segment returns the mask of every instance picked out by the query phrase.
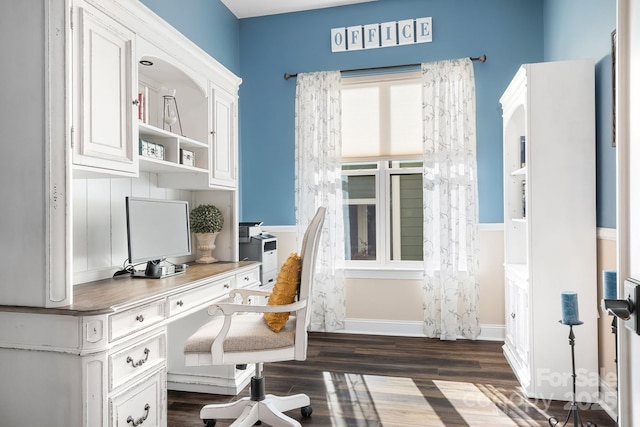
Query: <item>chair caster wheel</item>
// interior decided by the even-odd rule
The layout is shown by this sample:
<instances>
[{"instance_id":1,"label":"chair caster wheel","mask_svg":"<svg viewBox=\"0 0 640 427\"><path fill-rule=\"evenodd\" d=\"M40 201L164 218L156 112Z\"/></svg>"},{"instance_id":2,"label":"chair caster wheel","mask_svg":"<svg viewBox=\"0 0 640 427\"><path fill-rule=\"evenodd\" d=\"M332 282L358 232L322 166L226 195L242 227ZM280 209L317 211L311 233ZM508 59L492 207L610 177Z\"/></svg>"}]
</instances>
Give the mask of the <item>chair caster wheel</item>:
<instances>
[{"instance_id":1,"label":"chair caster wheel","mask_svg":"<svg viewBox=\"0 0 640 427\"><path fill-rule=\"evenodd\" d=\"M308 406L301 407L301 414L303 418L309 418L311 415L313 411L312 406L308 405Z\"/></svg>"},{"instance_id":2,"label":"chair caster wheel","mask_svg":"<svg viewBox=\"0 0 640 427\"><path fill-rule=\"evenodd\" d=\"M215 427L217 420L215 419L207 419L203 421L206 427Z\"/></svg>"}]
</instances>

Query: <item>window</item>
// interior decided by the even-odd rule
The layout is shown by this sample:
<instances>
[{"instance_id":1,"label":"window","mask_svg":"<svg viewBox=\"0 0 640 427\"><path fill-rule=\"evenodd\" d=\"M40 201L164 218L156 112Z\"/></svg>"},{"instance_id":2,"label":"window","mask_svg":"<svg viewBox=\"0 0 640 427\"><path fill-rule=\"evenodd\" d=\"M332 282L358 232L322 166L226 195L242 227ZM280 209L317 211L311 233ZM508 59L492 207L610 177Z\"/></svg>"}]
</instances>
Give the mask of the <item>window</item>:
<instances>
[{"instance_id":1,"label":"window","mask_svg":"<svg viewBox=\"0 0 640 427\"><path fill-rule=\"evenodd\" d=\"M421 86L419 73L413 73L352 78L343 78L342 96L343 180L345 237L345 258L350 266L407 267L421 263L423 257L422 240L422 153Z\"/></svg>"}]
</instances>

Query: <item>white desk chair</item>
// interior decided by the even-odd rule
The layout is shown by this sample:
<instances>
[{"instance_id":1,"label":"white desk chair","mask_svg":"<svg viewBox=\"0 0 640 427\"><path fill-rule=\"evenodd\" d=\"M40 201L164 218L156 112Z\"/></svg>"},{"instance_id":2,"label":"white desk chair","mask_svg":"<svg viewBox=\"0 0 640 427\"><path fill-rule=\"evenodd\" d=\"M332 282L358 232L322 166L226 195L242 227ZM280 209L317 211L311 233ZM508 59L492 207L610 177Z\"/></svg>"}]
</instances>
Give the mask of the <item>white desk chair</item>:
<instances>
[{"instance_id":1,"label":"white desk chair","mask_svg":"<svg viewBox=\"0 0 640 427\"><path fill-rule=\"evenodd\" d=\"M241 294L244 304L220 303L210 307L209 314L221 312L224 316L217 316L203 326L187 340L184 350L187 365L256 364L255 374L251 380L251 396L226 404L212 404L204 406L201 410L200 416L208 427L214 427L217 419L235 419L231 427L252 426L259 421L275 426L302 426L299 422L282 413L299 407L303 417L310 417L312 410L309 397L305 394L280 397L264 393L264 379L261 374L263 362L295 360L305 360L307 355L307 332L311 312L310 301L316 257L326 208L320 207L305 232L300 254L301 264L298 300L286 305L254 305L246 304L249 295L270 295L267 291L239 289L231 292L231 298ZM281 332L272 331L263 318L263 313L292 312Z\"/></svg>"}]
</instances>

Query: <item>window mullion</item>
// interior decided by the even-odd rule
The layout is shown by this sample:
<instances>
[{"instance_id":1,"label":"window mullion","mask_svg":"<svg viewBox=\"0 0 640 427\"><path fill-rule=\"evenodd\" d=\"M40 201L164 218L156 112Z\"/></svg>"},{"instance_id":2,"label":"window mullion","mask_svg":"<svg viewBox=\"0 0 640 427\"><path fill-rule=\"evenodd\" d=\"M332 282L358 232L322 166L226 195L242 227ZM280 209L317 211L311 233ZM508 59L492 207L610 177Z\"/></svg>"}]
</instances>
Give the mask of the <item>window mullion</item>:
<instances>
[{"instance_id":1,"label":"window mullion","mask_svg":"<svg viewBox=\"0 0 640 427\"><path fill-rule=\"evenodd\" d=\"M388 246L390 251L387 255L387 260L390 261L395 258L394 254L401 254L401 247L402 243L401 232L401 220L400 215L392 215L392 211L398 213L401 211L400 184L400 179L393 179L391 171L387 171L386 177L388 182L388 189L387 194L390 200L388 204L389 231L387 238L389 242Z\"/></svg>"},{"instance_id":2,"label":"window mullion","mask_svg":"<svg viewBox=\"0 0 640 427\"><path fill-rule=\"evenodd\" d=\"M392 153L391 142L391 125L390 121L391 115L390 88L388 81L380 84L379 89L379 126L380 136L379 140L380 146L380 154L383 156L388 156Z\"/></svg>"},{"instance_id":3,"label":"window mullion","mask_svg":"<svg viewBox=\"0 0 640 427\"><path fill-rule=\"evenodd\" d=\"M379 203L377 205L378 214L379 220L377 226L377 235L382 238L377 239L377 252L379 255L377 258L377 262L382 265L386 264L389 258L388 254L387 213L386 173L386 161L378 161L378 170L376 178L377 183L376 188ZM383 239L382 236L386 236Z\"/></svg>"}]
</instances>

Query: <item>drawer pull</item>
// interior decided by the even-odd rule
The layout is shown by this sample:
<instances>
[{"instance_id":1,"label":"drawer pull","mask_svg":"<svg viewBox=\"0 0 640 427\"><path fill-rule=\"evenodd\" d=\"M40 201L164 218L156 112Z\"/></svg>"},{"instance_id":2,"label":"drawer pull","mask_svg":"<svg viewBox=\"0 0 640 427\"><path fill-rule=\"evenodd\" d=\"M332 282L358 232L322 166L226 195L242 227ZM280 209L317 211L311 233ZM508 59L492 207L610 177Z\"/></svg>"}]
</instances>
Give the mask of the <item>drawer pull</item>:
<instances>
[{"instance_id":1,"label":"drawer pull","mask_svg":"<svg viewBox=\"0 0 640 427\"><path fill-rule=\"evenodd\" d=\"M144 352L145 356L144 359L141 359L136 362L135 363L133 359L131 356L127 356L126 363L131 363L131 365L135 368L136 368L144 364L148 359L150 352L149 348L145 348Z\"/></svg>"},{"instance_id":2,"label":"drawer pull","mask_svg":"<svg viewBox=\"0 0 640 427\"><path fill-rule=\"evenodd\" d=\"M179 300L175 303L179 306L182 307L184 304L182 300Z\"/></svg>"},{"instance_id":3,"label":"drawer pull","mask_svg":"<svg viewBox=\"0 0 640 427\"><path fill-rule=\"evenodd\" d=\"M225 289L229 289L230 288L230 284L229 283L225 283L224 286Z\"/></svg>"},{"instance_id":4,"label":"drawer pull","mask_svg":"<svg viewBox=\"0 0 640 427\"><path fill-rule=\"evenodd\" d=\"M144 316L142 315L138 315L136 318L137 321L142 322L144 321Z\"/></svg>"},{"instance_id":5,"label":"drawer pull","mask_svg":"<svg viewBox=\"0 0 640 427\"><path fill-rule=\"evenodd\" d=\"M244 278L245 282L247 282L251 279L250 278L249 276L245 276Z\"/></svg>"},{"instance_id":6,"label":"drawer pull","mask_svg":"<svg viewBox=\"0 0 640 427\"><path fill-rule=\"evenodd\" d=\"M512 320L513 319L515 319L516 315L515 313L511 313Z\"/></svg>"},{"instance_id":7,"label":"drawer pull","mask_svg":"<svg viewBox=\"0 0 640 427\"><path fill-rule=\"evenodd\" d=\"M143 423L148 417L150 409L150 405L146 404L144 408L145 412L144 416L138 419L139 420L134 420L132 416L127 417L127 424L131 423L133 427L143 424Z\"/></svg>"}]
</instances>

